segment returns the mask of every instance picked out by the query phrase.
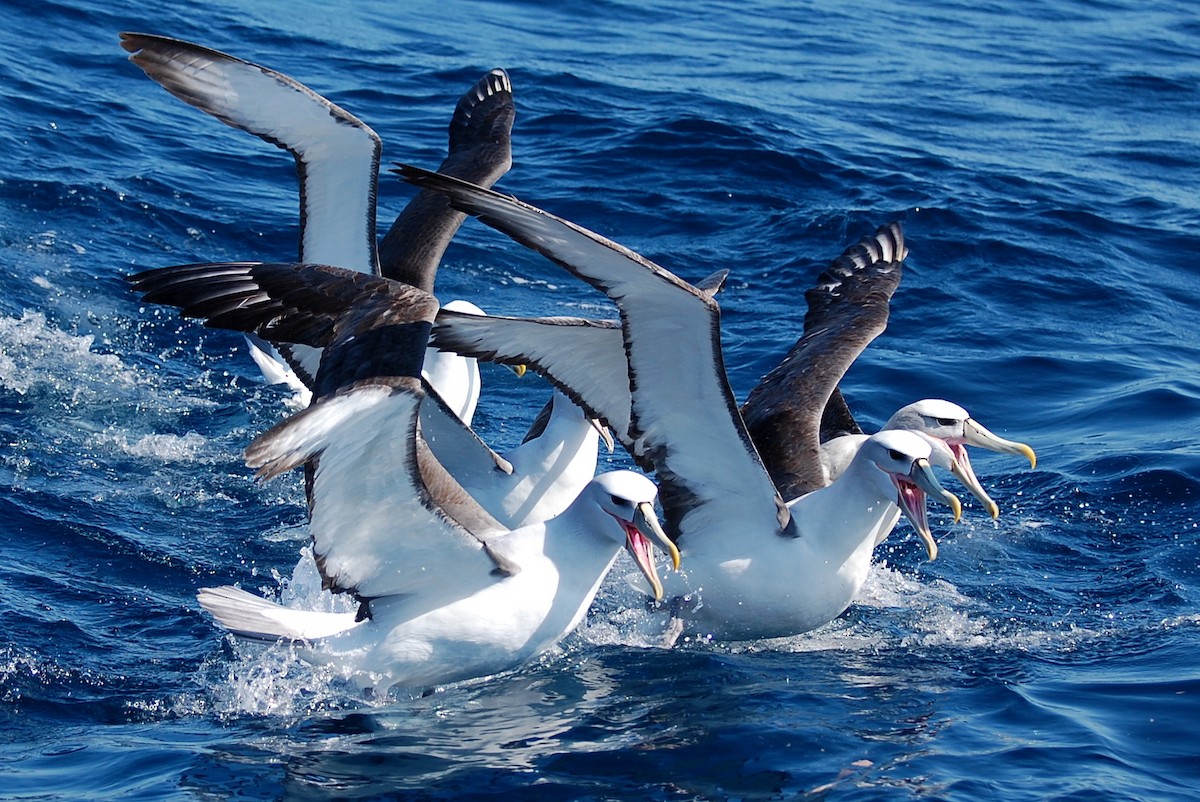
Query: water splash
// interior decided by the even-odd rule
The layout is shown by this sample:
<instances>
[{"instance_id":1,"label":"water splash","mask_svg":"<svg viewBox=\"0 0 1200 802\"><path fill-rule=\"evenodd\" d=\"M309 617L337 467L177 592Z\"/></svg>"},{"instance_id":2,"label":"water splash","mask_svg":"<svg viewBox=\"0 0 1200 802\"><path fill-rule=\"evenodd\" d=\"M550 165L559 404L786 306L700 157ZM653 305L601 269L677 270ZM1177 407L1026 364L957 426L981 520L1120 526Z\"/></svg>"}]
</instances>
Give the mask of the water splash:
<instances>
[{"instance_id":1,"label":"water splash","mask_svg":"<svg viewBox=\"0 0 1200 802\"><path fill-rule=\"evenodd\" d=\"M94 335L72 335L49 324L44 314L26 309L19 318L0 317L0 386L24 396L42 391L62 403L73 406L91 400L100 399L113 393L126 394L138 386L138 376L115 355L93 352Z\"/></svg>"}]
</instances>

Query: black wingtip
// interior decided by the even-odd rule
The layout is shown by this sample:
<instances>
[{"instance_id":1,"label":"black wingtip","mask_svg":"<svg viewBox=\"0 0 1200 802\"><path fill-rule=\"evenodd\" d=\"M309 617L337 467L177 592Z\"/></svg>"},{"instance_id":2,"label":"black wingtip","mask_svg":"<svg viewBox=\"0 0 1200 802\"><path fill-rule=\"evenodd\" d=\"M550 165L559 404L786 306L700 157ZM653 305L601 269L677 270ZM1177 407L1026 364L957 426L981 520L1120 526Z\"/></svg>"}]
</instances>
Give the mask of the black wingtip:
<instances>
[{"instance_id":1,"label":"black wingtip","mask_svg":"<svg viewBox=\"0 0 1200 802\"><path fill-rule=\"evenodd\" d=\"M441 173L402 163L397 163L388 171L398 176L404 181L421 189L436 191L450 196L449 189L460 186L465 187L475 187L475 185ZM454 206L454 198L451 196L450 205Z\"/></svg>"},{"instance_id":2,"label":"black wingtip","mask_svg":"<svg viewBox=\"0 0 1200 802\"><path fill-rule=\"evenodd\" d=\"M411 184L418 186L428 183L430 178L438 176L438 173L426 169L403 163L395 163L387 172L397 175L403 180Z\"/></svg>"}]
</instances>

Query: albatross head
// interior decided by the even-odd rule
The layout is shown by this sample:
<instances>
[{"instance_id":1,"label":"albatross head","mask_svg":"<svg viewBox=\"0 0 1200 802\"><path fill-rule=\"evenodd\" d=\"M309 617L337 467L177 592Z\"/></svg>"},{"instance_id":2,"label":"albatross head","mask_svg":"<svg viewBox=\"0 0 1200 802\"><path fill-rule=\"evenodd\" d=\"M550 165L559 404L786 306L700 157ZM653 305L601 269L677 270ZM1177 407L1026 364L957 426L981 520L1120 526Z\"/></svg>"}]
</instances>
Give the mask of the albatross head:
<instances>
[{"instance_id":1,"label":"albatross head","mask_svg":"<svg viewBox=\"0 0 1200 802\"><path fill-rule=\"evenodd\" d=\"M600 507L617 521L620 530L605 529L614 539L623 543L654 590L655 598L661 600L663 589L655 567L653 545L657 545L670 555L673 569L679 569L679 551L664 532L653 509L657 494L657 486L646 477L633 471L620 470L605 473L596 477L589 487Z\"/></svg>"},{"instance_id":2,"label":"albatross head","mask_svg":"<svg viewBox=\"0 0 1200 802\"><path fill-rule=\"evenodd\" d=\"M926 495L940 500L951 508L956 523L961 517L961 504L956 496L943 488L934 475L930 461L934 449L925 438L913 432L902 430L885 430L867 439L860 450L860 454L870 460L887 475L894 490L894 501L908 519L927 548L929 559L936 559L938 549L929 527L926 505Z\"/></svg>"},{"instance_id":3,"label":"albatross head","mask_svg":"<svg viewBox=\"0 0 1200 802\"><path fill-rule=\"evenodd\" d=\"M934 463L951 471L988 510L993 520L999 517L999 508L982 487L973 469L966 447L971 445L998 452L1025 456L1031 462L1031 468L1036 467L1036 454L1028 445L998 437L972 418L964 408L951 402L939 399L925 399L901 408L885 425L884 429L902 429L921 433L938 442L934 442L935 456ZM949 454L948 465L944 458L946 450Z\"/></svg>"}]
</instances>

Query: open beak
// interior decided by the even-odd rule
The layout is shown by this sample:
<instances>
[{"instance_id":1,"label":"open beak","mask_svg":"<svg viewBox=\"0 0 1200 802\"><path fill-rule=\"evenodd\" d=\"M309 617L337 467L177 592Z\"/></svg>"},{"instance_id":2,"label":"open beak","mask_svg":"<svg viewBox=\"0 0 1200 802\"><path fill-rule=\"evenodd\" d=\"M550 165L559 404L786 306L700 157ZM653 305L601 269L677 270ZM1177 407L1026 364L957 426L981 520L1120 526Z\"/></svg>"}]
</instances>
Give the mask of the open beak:
<instances>
[{"instance_id":1,"label":"open beak","mask_svg":"<svg viewBox=\"0 0 1200 802\"><path fill-rule=\"evenodd\" d=\"M589 419L589 422L598 434L601 440L605 445L609 454L613 453L615 445L610 429L597 419Z\"/></svg>"},{"instance_id":2,"label":"open beak","mask_svg":"<svg viewBox=\"0 0 1200 802\"><path fill-rule=\"evenodd\" d=\"M939 499L948 505L954 514L954 520L957 524L961 517L961 503L957 497L943 488L937 480L927 459L919 459L914 461L912 468L907 476L890 474L898 492L897 503L914 528L926 547L929 559L934 560L937 556L938 548L929 527L926 505L926 495Z\"/></svg>"},{"instance_id":3,"label":"open beak","mask_svg":"<svg viewBox=\"0 0 1200 802\"><path fill-rule=\"evenodd\" d=\"M1036 455L1031 447L1022 443L998 437L973 419L969 418L964 422L964 444L977 446L996 452L1025 456L1031 462L1031 469L1036 468Z\"/></svg>"},{"instance_id":4,"label":"open beak","mask_svg":"<svg viewBox=\"0 0 1200 802\"><path fill-rule=\"evenodd\" d=\"M657 545L670 555L673 569L679 570L680 561L678 549L666 535L658 521L652 505L648 502L643 502L637 506L632 523L625 526L627 538L626 547L651 586L656 600L662 600L664 593L662 584L657 574L652 545Z\"/></svg>"},{"instance_id":5,"label":"open beak","mask_svg":"<svg viewBox=\"0 0 1200 802\"><path fill-rule=\"evenodd\" d=\"M953 456L950 469L952 475L956 477L985 507L993 520L998 519L1000 512L998 506L990 497L980 483L974 471L966 449L962 444L951 443L949 447Z\"/></svg>"}]
</instances>

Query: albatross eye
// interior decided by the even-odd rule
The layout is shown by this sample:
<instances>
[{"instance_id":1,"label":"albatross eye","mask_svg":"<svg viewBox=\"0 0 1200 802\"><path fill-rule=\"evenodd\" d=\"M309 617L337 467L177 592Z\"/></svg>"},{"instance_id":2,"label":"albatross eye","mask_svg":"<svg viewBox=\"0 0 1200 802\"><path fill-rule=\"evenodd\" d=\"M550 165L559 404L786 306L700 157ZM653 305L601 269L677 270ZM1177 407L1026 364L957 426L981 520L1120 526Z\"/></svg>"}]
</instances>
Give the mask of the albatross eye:
<instances>
[{"instance_id":1,"label":"albatross eye","mask_svg":"<svg viewBox=\"0 0 1200 802\"><path fill-rule=\"evenodd\" d=\"M617 495L610 495L610 499L615 506L621 506L627 504L627 500Z\"/></svg>"},{"instance_id":2,"label":"albatross eye","mask_svg":"<svg viewBox=\"0 0 1200 802\"><path fill-rule=\"evenodd\" d=\"M941 426L954 426L959 422L955 419L945 418L936 418L936 422Z\"/></svg>"},{"instance_id":3,"label":"albatross eye","mask_svg":"<svg viewBox=\"0 0 1200 802\"><path fill-rule=\"evenodd\" d=\"M907 455L902 452L895 449L889 449L888 452L889 457L895 460L900 461L905 460Z\"/></svg>"}]
</instances>

